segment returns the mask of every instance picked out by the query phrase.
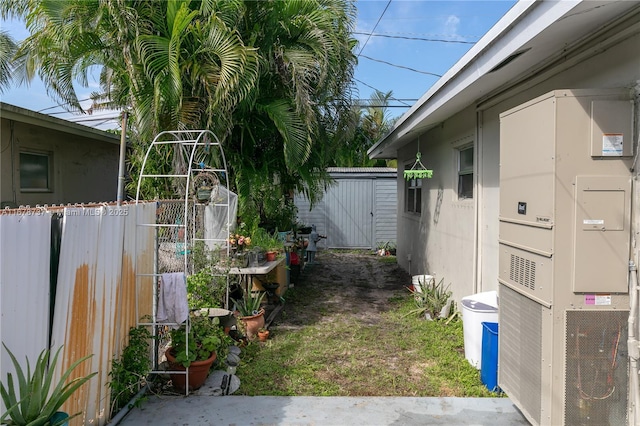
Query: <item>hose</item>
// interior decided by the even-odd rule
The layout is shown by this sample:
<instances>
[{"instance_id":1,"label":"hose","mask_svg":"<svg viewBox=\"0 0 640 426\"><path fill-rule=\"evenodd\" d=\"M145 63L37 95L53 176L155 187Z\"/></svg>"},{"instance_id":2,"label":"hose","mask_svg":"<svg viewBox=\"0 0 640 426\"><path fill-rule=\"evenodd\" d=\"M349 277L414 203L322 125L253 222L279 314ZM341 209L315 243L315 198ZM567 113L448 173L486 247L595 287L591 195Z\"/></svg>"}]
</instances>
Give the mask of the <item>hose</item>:
<instances>
[{"instance_id":1,"label":"hose","mask_svg":"<svg viewBox=\"0 0 640 426\"><path fill-rule=\"evenodd\" d=\"M117 414L108 421L108 424L118 425L121 420L127 415L131 408L136 406L136 402L147 392L148 388L148 383L124 406Z\"/></svg>"}]
</instances>

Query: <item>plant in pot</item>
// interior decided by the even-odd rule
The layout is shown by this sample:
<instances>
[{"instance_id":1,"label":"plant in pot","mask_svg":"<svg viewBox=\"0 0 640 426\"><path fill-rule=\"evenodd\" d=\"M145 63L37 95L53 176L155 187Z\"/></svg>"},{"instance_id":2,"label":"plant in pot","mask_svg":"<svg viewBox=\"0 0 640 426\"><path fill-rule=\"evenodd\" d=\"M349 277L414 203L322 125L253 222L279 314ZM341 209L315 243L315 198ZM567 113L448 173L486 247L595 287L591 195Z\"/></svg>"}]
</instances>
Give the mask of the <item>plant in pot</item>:
<instances>
[{"instance_id":1,"label":"plant in pot","mask_svg":"<svg viewBox=\"0 0 640 426\"><path fill-rule=\"evenodd\" d=\"M278 233L269 234L269 235L265 243L265 246L267 249L266 255L267 261L275 261L279 253L282 253L284 250L284 241L279 237Z\"/></svg>"},{"instance_id":2,"label":"plant in pot","mask_svg":"<svg viewBox=\"0 0 640 426\"><path fill-rule=\"evenodd\" d=\"M212 199L216 197L219 183L219 179L215 173L208 171L204 171L197 169L195 169L196 174L192 181L193 190L196 201L203 203L207 203Z\"/></svg>"},{"instance_id":3,"label":"plant in pot","mask_svg":"<svg viewBox=\"0 0 640 426\"><path fill-rule=\"evenodd\" d=\"M189 309L212 308L221 307L226 296L227 281L226 276L219 274L214 275L208 267L199 271L187 277L187 297Z\"/></svg>"},{"instance_id":4,"label":"plant in pot","mask_svg":"<svg viewBox=\"0 0 640 426\"><path fill-rule=\"evenodd\" d=\"M224 334L219 318L215 317L211 319L207 316L201 315L197 312L190 316L189 332L187 334L187 324L183 324L178 328L170 331L171 345L165 352L170 369L178 371L186 371L186 374L178 373L170 374L174 387L181 390L187 390L187 377L189 390L196 390L202 386L208 375L211 367L218 356L223 358L230 343L230 338Z\"/></svg>"},{"instance_id":5,"label":"plant in pot","mask_svg":"<svg viewBox=\"0 0 640 426\"><path fill-rule=\"evenodd\" d=\"M269 330L263 327L261 327L258 331L258 337L261 342L266 342L268 339L270 333Z\"/></svg>"},{"instance_id":6,"label":"plant in pot","mask_svg":"<svg viewBox=\"0 0 640 426\"><path fill-rule=\"evenodd\" d=\"M450 285L444 286L444 277L436 285L435 281L420 280L417 289L410 289L416 304L416 308L408 312L407 315L412 315L423 316L427 319L439 319L447 317L450 306L450 298L452 293L449 289Z\"/></svg>"},{"instance_id":7,"label":"plant in pot","mask_svg":"<svg viewBox=\"0 0 640 426\"><path fill-rule=\"evenodd\" d=\"M234 266L241 267L246 267L248 263L248 252L252 246L252 242L253 238L247 235L237 234L231 234L227 240L229 244L229 247L232 253Z\"/></svg>"},{"instance_id":8,"label":"plant in pot","mask_svg":"<svg viewBox=\"0 0 640 426\"><path fill-rule=\"evenodd\" d=\"M262 301L266 293L259 293L255 295L250 294L239 300L234 300L235 306L239 314L240 319L244 325L247 337L250 340L254 340L259 329L263 327L265 323L264 314L264 310L261 306Z\"/></svg>"},{"instance_id":9,"label":"plant in pot","mask_svg":"<svg viewBox=\"0 0 640 426\"><path fill-rule=\"evenodd\" d=\"M68 398L85 383L98 373L95 372L83 377L77 377L66 383L75 368L93 355L88 355L74 362L63 374L57 384L52 389L55 368L62 346L57 350L54 356L50 361L50 351L46 349L41 352L32 371L28 358L26 375L13 353L3 344L11 359L15 369L18 387L16 392L12 373L8 373L6 385L0 382L0 393L4 404L7 410L0 418L0 424L17 425L43 425L48 424L52 426L67 424L68 420L82 414L78 413L70 415L59 410Z\"/></svg>"}]
</instances>

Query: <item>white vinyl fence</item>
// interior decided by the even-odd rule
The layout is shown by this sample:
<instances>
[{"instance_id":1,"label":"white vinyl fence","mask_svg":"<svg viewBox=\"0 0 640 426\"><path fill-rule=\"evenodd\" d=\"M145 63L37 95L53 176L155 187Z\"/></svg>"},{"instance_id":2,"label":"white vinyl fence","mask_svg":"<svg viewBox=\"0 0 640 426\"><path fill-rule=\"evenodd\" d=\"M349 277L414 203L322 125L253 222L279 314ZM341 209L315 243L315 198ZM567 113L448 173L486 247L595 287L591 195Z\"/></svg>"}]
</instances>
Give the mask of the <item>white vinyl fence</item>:
<instances>
[{"instance_id":1,"label":"white vinyl fence","mask_svg":"<svg viewBox=\"0 0 640 426\"><path fill-rule=\"evenodd\" d=\"M152 314L152 280L136 289L135 273L152 273L155 245L153 228L136 226L140 223L152 223L155 219L156 203L117 206L105 204L101 205L10 210L0 212L0 338L21 362L28 357L31 363L45 347L54 351L64 346L56 372L59 377L75 360L86 355L94 355L76 370L74 376L99 373L69 400L62 409L71 413L82 411L83 415L71 420L71 425L104 425L108 421L110 400L108 382L112 359L119 356L126 342L129 328L135 326L140 316ZM4 347L1 352L0 379L5 382L7 372L14 371Z\"/></svg>"}]
</instances>

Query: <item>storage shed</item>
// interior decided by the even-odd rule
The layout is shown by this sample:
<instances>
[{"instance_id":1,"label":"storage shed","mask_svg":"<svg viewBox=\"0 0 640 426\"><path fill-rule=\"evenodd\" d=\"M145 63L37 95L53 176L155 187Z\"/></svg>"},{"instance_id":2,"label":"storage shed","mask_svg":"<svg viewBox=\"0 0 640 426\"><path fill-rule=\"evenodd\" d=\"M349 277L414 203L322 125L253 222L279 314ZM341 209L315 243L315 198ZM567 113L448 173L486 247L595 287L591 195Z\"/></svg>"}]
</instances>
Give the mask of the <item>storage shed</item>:
<instances>
[{"instance_id":1,"label":"storage shed","mask_svg":"<svg viewBox=\"0 0 640 426\"><path fill-rule=\"evenodd\" d=\"M321 201L310 210L310 203L300 194L296 194L294 202L298 209L298 222L308 225L315 224L319 234L328 236L319 247L336 248L375 248L379 243L396 242L397 214L397 170L393 168L329 168L328 172L335 182L327 191Z\"/></svg>"}]
</instances>

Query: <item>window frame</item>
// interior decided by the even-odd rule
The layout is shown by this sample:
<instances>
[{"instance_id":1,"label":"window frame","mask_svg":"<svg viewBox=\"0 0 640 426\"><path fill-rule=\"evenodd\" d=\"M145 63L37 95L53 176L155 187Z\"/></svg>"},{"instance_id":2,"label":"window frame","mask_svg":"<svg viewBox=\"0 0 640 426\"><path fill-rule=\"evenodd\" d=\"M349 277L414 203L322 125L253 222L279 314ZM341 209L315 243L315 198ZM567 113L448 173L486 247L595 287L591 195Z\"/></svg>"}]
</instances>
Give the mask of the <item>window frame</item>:
<instances>
[{"instance_id":1,"label":"window frame","mask_svg":"<svg viewBox=\"0 0 640 426\"><path fill-rule=\"evenodd\" d=\"M20 192L25 193L48 193L53 192L53 153L51 152L26 149L24 150L20 150L19 155L19 171L18 169L20 180ZM24 156L29 156L46 157L46 186L34 187L24 186L23 180L23 164L26 162Z\"/></svg>"},{"instance_id":2,"label":"window frame","mask_svg":"<svg viewBox=\"0 0 640 426\"><path fill-rule=\"evenodd\" d=\"M415 215L421 215L422 211L422 197L423 179L419 178L412 179L404 179L405 197L404 213ZM405 170L410 169L413 163L409 164L405 164Z\"/></svg>"},{"instance_id":3,"label":"window frame","mask_svg":"<svg viewBox=\"0 0 640 426\"><path fill-rule=\"evenodd\" d=\"M458 201L474 200L475 185L474 183L475 177L475 147L473 143L469 143L456 147L456 183L455 185L456 191L455 193ZM463 153L468 151L471 150L471 157L466 159L471 161L471 164L464 167L463 164ZM463 183L463 177L467 182L469 177L471 177L471 181L466 183L470 184L470 194L467 192L462 192L465 186Z\"/></svg>"}]
</instances>

